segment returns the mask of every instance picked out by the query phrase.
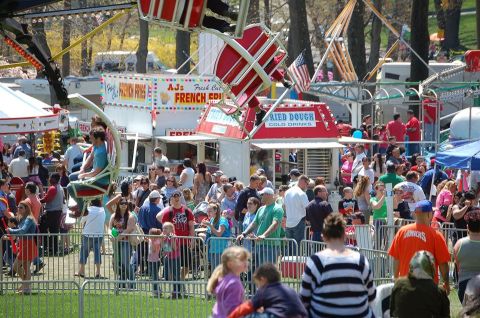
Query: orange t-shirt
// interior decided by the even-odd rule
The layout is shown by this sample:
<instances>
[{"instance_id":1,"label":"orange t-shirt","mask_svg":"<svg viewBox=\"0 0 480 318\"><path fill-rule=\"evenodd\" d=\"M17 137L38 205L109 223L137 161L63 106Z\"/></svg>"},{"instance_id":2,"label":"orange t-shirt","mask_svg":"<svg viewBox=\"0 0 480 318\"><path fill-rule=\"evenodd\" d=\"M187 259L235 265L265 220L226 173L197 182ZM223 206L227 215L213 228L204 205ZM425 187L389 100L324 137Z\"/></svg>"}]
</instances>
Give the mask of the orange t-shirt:
<instances>
[{"instance_id":1,"label":"orange t-shirt","mask_svg":"<svg viewBox=\"0 0 480 318\"><path fill-rule=\"evenodd\" d=\"M441 233L426 225L413 223L402 227L397 233L388 252L390 256L399 261L399 277L407 276L409 271L409 262L416 252L424 250L430 252L434 256L436 273L438 273L438 265L448 262L451 258L444 238ZM438 283L438 274L434 278L434 282Z\"/></svg>"},{"instance_id":2,"label":"orange t-shirt","mask_svg":"<svg viewBox=\"0 0 480 318\"><path fill-rule=\"evenodd\" d=\"M34 218L38 225L41 208L41 204L37 197L36 196L33 200L29 198L27 198L24 200L28 202L31 208L32 214Z\"/></svg>"}]
</instances>

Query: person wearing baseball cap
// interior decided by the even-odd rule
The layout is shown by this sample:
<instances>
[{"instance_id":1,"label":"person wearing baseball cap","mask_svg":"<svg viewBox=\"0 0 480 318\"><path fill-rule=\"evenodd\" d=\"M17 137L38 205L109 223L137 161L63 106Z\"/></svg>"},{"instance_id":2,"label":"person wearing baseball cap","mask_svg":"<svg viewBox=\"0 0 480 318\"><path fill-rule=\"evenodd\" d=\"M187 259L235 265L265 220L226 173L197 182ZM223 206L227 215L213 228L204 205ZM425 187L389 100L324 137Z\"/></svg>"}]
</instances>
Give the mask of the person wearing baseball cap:
<instances>
[{"instance_id":1,"label":"person wearing baseball cap","mask_svg":"<svg viewBox=\"0 0 480 318\"><path fill-rule=\"evenodd\" d=\"M276 204L275 199L275 194L273 189L267 187L259 192L263 206L259 208L252 223L237 238L237 240L241 240L246 237L256 229L257 241L255 248L256 255L255 260L255 267L266 262L276 263L281 241L280 241L282 229L281 224L284 216L284 212L281 206ZM263 241L268 238L270 240Z\"/></svg>"},{"instance_id":2,"label":"person wearing baseball cap","mask_svg":"<svg viewBox=\"0 0 480 318\"><path fill-rule=\"evenodd\" d=\"M161 194L156 190L154 190L149 193L148 198L149 204L141 206L138 212L138 223L142 229L144 233L149 233L150 229L155 228L161 229L161 223L158 222L156 218L157 213L162 209L158 206L161 199ZM139 246L140 251L138 254L138 264L140 267L141 272L147 272L147 268L148 242L141 242Z\"/></svg>"},{"instance_id":3,"label":"person wearing baseball cap","mask_svg":"<svg viewBox=\"0 0 480 318\"><path fill-rule=\"evenodd\" d=\"M300 171L298 169L294 168L293 170L292 168L289 174L290 179L289 186L290 187L291 187L297 184L298 180L298 179L301 175Z\"/></svg>"},{"instance_id":4,"label":"person wearing baseball cap","mask_svg":"<svg viewBox=\"0 0 480 318\"><path fill-rule=\"evenodd\" d=\"M396 234L388 252L394 259L394 265L393 269L395 278L407 276L409 272L409 265L412 258L418 251L426 251L431 253L435 260L435 271L434 280L438 285L438 268L442 276L443 286L448 294L450 290L449 283L449 270L448 263L451 257L447 245L443 236L440 232L432 228L430 225L433 215L432 203L427 200L421 200L416 203L414 212L415 216L415 223L410 224L402 227Z\"/></svg>"},{"instance_id":5,"label":"person wearing baseball cap","mask_svg":"<svg viewBox=\"0 0 480 318\"><path fill-rule=\"evenodd\" d=\"M214 182L210 188L205 198L205 201L209 202L214 201L216 202L218 200L219 196L221 193L221 189L223 185L221 181L221 177L225 175L224 174L222 170L218 170L211 175L214 177Z\"/></svg>"}]
</instances>

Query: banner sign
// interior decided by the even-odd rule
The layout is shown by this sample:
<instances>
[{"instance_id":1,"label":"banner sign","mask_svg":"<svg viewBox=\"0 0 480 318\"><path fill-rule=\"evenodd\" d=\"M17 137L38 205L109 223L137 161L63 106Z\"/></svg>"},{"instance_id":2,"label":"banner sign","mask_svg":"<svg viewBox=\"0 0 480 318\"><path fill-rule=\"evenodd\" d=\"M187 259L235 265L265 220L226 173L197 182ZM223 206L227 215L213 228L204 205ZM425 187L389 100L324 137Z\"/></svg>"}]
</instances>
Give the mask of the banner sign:
<instances>
[{"instance_id":1,"label":"banner sign","mask_svg":"<svg viewBox=\"0 0 480 318\"><path fill-rule=\"evenodd\" d=\"M223 90L212 78L196 76L168 75L136 75L104 74L101 81L102 87L102 104L148 109L169 110L192 110L196 111L203 110L209 100L217 100L223 98Z\"/></svg>"},{"instance_id":2,"label":"banner sign","mask_svg":"<svg viewBox=\"0 0 480 318\"><path fill-rule=\"evenodd\" d=\"M88 135L91 129L91 124L90 122L82 121L78 121L77 123L77 127L80 132L84 135ZM126 127L121 126L117 126L117 131L120 133L126 133L127 131Z\"/></svg>"},{"instance_id":3,"label":"banner sign","mask_svg":"<svg viewBox=\"0 0 480 318\"><path fill-rule=\"evenodd\" d=\"M183 129L185 130L179 129L166 129L166 131L165 135L168 136L189 136L194 135L196 134L195 130Z\"/></svg>"},{"instance_id":4,"label":"banner sign","mask_svg":"<svg viewBox=\"0 0 480 318\"><path fill-rule=\"evenodd\" d=\"M315 116L315 111L303 111L301 112L275 112L270 115L265 123L265 127L270 128L280 128L278 127L287 128L316 127Z\"/></svg>"},{"instance_id":5,"label":"banner sign","mask_svg":"<svg viewBox=\"0 0 480 318\"><path fill-rule=\"evenodd\" d=\"M138 77L115 75L106 75L101 79L102 89L101 91L102 95L102 104L107 104L115 106L123 106L141 108L151 108L152 102L152 92L153 82L151 78L143 77Z\"/></svg>"}]
</instances>

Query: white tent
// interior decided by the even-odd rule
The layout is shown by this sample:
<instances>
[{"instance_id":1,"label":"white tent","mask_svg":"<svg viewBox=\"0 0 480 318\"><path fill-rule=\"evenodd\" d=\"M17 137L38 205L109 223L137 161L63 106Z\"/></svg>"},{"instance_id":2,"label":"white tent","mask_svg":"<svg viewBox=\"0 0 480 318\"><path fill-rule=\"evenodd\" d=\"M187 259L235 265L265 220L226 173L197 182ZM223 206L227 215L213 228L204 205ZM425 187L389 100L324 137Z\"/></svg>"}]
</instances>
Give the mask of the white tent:
<instances>
[{"instance_id":1,"label":"white tent","mask_svg":"<svg viewBox=\"0 0 480 318\"><path fill-rule=\"evenodd\" d=\"M51 111L52 107L46 104L21 92L12 90L5 85L0 84L0 134L16 134L35 133L59 129L59 115L55 114Z\"/></svg>"}]
</instances>

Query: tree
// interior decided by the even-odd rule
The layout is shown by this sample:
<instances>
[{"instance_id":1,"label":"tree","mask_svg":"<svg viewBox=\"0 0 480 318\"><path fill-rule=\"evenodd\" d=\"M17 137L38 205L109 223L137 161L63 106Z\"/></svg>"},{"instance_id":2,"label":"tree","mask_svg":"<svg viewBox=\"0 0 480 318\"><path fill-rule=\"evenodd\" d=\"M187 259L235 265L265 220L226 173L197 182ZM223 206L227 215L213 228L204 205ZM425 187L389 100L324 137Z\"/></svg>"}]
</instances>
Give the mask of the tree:
<instances>
[{"instance_id":1,"label":"tree","mask_svg":"<svg viewBox=\"0 0 480 318\"><path fill-rule=\"evenodd\" d=\"M419 55L421 59L411 52L410 81L415 82L424 80L429 76L429 71L425 63L428 63L429 32L428 31L428 2L423 0L413 0L413 8L416 8L411 13L411 48ZM418 117L418 106L413 108L415 112Z\"/></svg>"},{"instance_id":2,"label":"tree","mask_svg":"<svg viewBox=\"0 0 480 318\"><path fill-rule=\"evenodd\" d=\"M136 54L137 59L136 66L136 73L147 73L147 64L148 48L149 28L148 21L142 20L144 19L139 19L140 36L138 48Z\"/></svg>"},{"instance_id":3,"label":"tree","mask_svg":"<svg viewBox=\"0 0 480 318\"><path fill-rule=\"evenodd\" d=\"M71 33L71 21L68 19L64 19L63 24L62 46L62 50L69 46L70 45ZM71 61L70 53L68 52L62 56L62 76L66 76L70 75L70 59ZM65 0L63 4L64 4L64 9L67 10L71 8L71 1L69 0Z\"/></svg>"},{"instance_id":4,"label":"tree","mask_svg":"<svg viewBox=\"0 0 480 318\"><path fill-rule=\"evenodd\" d=\"M372 70L378 62L380 56L381 36L382 22L377 16L373 15L371 24L370 39L370 54L368 64L368 70ZM373 3L377 10L381 13L383 5L383 0L374 0Z\"/></svg>"},{"instance_id":5,"label":"tree","mask_svg":"<svg viewBox=\"0 0 480 318\"><path fill-rule=\"evenodd\" d=\"M290 17L290 24L288 40L289 63L290 63L305 50L305 60L307 64L310 75L314 75L314 70L312 53L308 25L306 6L305 0L288 0L288 4Z\"/></svg>"},{"instance_id":6,"label":"tree","mask_svg":"<svg viewBox=\"0 0 480 318\"><path fill-rule=\"evenodd\" d=\"M260 11L259 0L250 0L250 3L247 18L247 22L248 24L257 23L260 21Z\"/></svg>"},{"instance_id":7,"label":"tree","mask_svg":"<svg viewBox=\"0 0 480 318\"><path fill-rule=\"evenodd\" d=\"M480 11L480 0L476 0L476 13L477 11L476 18L476 27L477 45L477 49L480 49L480 14L478 14Z\"/></svg>"},{"instance_id":8,"label":"tree","mask_svg":"<svg viewBox=\"0 0 480 318\"><path fill-rule=\"evenodd\" d=\"M190 69L190 63L184 63L189 58L190 54L190 33L185 31L177 31L176 36L176 66L179 74L187 74ZM182 68L179 67L184 64Z\"/></svg>"},{"instance_id":9,"label":"tree","mask_svg":"<svg viewBox=\"0 0 480 318\"><path fill-rule=\"evenodd\" d=\"M364 20L365 6L363 1L357 1L354 11L353 11L348 31L348 43L349 53L356 73L359 79L361 79L365 76L366 72L366 60L365 47L364 24Z\"/></svg>"}]
</instances>

